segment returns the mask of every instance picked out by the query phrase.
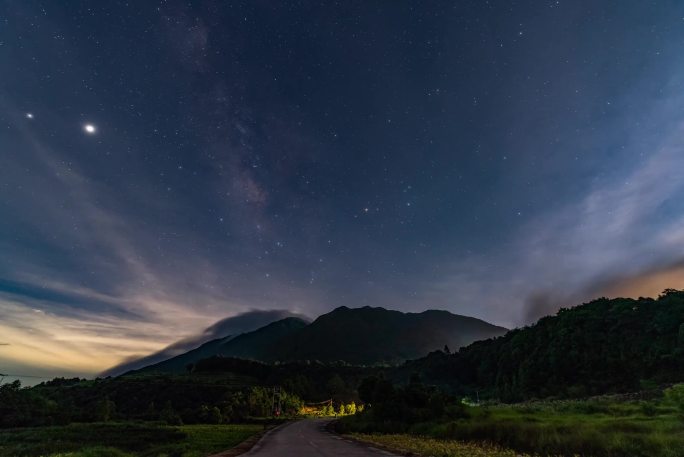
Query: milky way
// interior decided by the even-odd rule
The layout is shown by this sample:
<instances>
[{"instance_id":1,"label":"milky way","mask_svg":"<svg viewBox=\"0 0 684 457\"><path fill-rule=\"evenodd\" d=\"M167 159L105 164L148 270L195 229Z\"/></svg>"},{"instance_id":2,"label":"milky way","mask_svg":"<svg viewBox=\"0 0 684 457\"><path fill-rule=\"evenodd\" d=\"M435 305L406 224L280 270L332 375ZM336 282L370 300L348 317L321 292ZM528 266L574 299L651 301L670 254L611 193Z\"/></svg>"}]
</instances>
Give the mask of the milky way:
<instances>
[{"instance_id":1,"label":"milky way","mask_svg":"<svg viewBox=\"0 0 684 457\"><path fill-rule=\"evenodd\" d=\"M515 2L363 2L322 5L294 2L202 2L192 7L183 2L4 2L0 8L0 331L0 370L45 376L94 373L135 355L154 352L177 340L195 335L222 318L252 309L283 309L313 317L339 306L383 306L402 310L445 309L507 326L523 325L558 308L602 295L652 295L665 287L683 287L684 225L684 110L684 2Z\"/></svg>"}]
</instances>

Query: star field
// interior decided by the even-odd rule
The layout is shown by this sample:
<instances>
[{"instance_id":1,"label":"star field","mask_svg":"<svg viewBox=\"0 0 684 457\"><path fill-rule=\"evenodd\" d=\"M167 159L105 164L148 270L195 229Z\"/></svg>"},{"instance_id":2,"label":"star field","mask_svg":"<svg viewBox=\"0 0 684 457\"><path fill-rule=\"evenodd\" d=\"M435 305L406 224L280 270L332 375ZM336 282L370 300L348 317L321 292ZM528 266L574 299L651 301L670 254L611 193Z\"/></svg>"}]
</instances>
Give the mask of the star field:
<instances>
[{"instance_id":1,"label":"star field","mask_svg":"<svg viewBox=\"0 0 684 457\"><path fill-rule=\"evenodd\" d=\"M600 1L494 2L221 2L25 2L6 2L0 6L0 310L0 333L9 346L0 347L0 365L39 374L61 370L89 374L133 355L147 353L199 331L221 318L251 309L285 309L314 317L337 306L382 306L401 310L446 309L511 327L526 324L547 313L598 295L650 295L665 287L684 287L681 265L684 237L682 122L684 101L684 5L679 2ZM35 339L51 342L43 352L36 350Z\"/></svg>"}]
</instances>

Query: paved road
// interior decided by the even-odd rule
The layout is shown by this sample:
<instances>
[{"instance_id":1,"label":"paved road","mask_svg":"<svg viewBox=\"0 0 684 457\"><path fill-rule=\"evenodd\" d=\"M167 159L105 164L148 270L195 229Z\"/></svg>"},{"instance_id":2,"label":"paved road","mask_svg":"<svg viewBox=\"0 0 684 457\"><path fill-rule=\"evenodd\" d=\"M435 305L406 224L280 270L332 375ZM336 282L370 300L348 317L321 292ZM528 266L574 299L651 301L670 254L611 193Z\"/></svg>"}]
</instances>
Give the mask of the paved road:
<instances>
[{"instance_id":1,"label":"paved road","mask_svg":"<svg viewBox=\"0 0 684 457\"><path fill-rule=\"evenodd\" d=\"M335 457L339 456L368 457L396 456L394 454L375 448L362 445L345 439L334 434L329 433L324 429L328 421L320 419L309 419L295 422L274 430L263 437L245 456L272 457Z\"/></svg>"}]
</instances>

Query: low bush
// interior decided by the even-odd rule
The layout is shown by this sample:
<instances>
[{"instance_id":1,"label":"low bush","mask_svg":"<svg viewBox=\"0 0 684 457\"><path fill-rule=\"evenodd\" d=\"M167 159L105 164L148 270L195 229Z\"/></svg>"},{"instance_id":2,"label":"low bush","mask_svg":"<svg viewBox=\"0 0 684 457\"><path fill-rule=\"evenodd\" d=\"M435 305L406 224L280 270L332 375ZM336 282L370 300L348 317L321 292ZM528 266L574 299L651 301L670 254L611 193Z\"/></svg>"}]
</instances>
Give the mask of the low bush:
<instances>
[{"instance_id":1,"label":"low bush","mask_svg":"<svg viewBox=\"0 0 684 457\"><path fill-rule=\"evenodd\" d=\"M485 408L469 408L469 417L449 420L426 421L409 425L399 422L378 421L370 412L341 420L340 430L368 434L405 434L418 437L460 442L492 443L502 448L524 453L544 456L645 457L684 457L684 430L677 410L664 404L643 401L617 402L588 400L584 401L540 402L534 404L489 406Z\"/></svg>"}]
</instances>

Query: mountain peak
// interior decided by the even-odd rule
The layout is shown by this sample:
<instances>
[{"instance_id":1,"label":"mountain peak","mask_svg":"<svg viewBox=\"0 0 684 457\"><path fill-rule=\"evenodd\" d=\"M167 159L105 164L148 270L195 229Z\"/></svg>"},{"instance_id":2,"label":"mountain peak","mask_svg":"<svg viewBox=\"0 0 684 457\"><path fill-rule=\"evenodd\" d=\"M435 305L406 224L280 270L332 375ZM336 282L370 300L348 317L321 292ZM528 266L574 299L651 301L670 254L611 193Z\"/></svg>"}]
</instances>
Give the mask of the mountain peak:
<instances>
[{"instance_id":1,"label":"mountain peak","mask_svg":"<svg viewBox=\"0 0 684 457\"><path fill-rule=\"evenodd\" d=\"M503 335L507 330L478 319L458 315L442 310L429 310L419 313L408 313L377 307L366 306L358 308L341 306L309 323L297 316L289 316L269 323L255 330L231 337L212 340L193 350L145 368L150 371L183 372L188 365L207 357L220 356L259 360L266 362L308 360L319 360L323 362L343 361L356 365L395 364L424 356L447 345L454 350L475 341Z\"/></svg>"},{"instance_id":2,"label":"mountain peak","mask_svg":"<svg viewBox=\"0 0 684 457\"><path fill-rule=\"evenodd\" d=\"M275 356L276 360L310 360L333 361L343 360L349 363L362 365L400 363L408 359L421 357L435 350L442 349L445 344L454 349L464 346L478 340L503 335L507 330L478 319L457 315L447 311L431 310L420 313L408 313L377 307L366 306L359 308L350 308L343 306L321 316L300 331L289 335L276 349Z\"/></svg>"}]
</instances>

